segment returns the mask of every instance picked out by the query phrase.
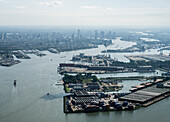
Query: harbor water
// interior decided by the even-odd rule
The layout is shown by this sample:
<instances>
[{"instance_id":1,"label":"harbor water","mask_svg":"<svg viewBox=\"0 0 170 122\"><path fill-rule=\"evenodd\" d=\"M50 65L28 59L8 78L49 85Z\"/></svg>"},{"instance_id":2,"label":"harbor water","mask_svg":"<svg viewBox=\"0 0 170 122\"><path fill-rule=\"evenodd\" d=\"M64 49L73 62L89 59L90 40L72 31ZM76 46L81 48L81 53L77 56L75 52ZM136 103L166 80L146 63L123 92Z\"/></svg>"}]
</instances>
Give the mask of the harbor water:
<instances>
[{"instance_id":1,"label":"harbor water","mask_svg":"<svg viewBox=\"0 0 170 122\"><path fill-rule=\"evenodd\" d=\"M120 43L117 47L115 41L115 45L109 46L110 47L99 46L99 48L91 49L79 50L75 51L63 52L59 54L54 54L44 51L47 55L43 57L39 57L33 54L30 54L31 59L23 59L21 63L10 67L4 67L0 66L0 122L77 122L75 121L84 122L101 122L105 121L112 122L137 122L168 122L170 119L169 112L170 114L170 98L167 98L148 107L139 109L134 111L99 112L95 113L85 113L65 114L63 111L63 96L67 94L65 94L62 85L54 85L63 77L56 71L59 63L65 62L70 62L73 55L77 55L81 52L91 55L95 55L99 53L103 50L105 50L109 48L113 49L114 48L123 47L128 44ZM152 76L161 75L162 72L158 71L158 73L127 73L103 74L97 76L99 77L105 77L136 76ZM159 54L156 49L149 51L144 52L128 53L111 53L112 57L118 60L127 62L130 61L123 56L128 55L153 54ZM134 81L123 81L122 83L124 87L121 92L127 92L132 85L137 85L141 82L136 80ZM16 87L12 84L14 80L17 80ZM128 42L129 47L135 43L132 43ZM46 94L49 93L49 95Z\"/></svg>"}]
</instances>

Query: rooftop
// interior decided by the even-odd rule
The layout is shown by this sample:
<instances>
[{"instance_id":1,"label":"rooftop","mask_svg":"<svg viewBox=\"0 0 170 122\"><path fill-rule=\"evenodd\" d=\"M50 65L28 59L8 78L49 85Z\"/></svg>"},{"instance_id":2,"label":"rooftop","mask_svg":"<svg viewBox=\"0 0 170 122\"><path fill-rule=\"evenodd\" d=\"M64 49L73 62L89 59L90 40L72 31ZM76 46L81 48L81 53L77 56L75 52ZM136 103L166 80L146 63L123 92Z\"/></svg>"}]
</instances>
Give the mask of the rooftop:
<instances>
[{"instance_id":1,"label":"rooftop","mask_svg":"<svg viewBox=\"0 0 170 122\"><path fill-rule=\"evenodd\" d=\"M152 99L158 96L170 91L170 88L157 88L156 85L153 85L153 86L145 88L141 90L139 90L130 94L127 95L120 98L121 100L125 100L135 102L144 103L150 100L151 99Z\"/></svg>"},{"instance_id":2,"label":"rooftop","mask_svg":"<svg viewBox=\"0 0 170 122\"><path fill-rule=\"evenodd\" d=\"M79 97L80 96L89 96L89 94L84 90L77 90L77 92L76 90L74 94Z\"/></svg>"}]
</instances>

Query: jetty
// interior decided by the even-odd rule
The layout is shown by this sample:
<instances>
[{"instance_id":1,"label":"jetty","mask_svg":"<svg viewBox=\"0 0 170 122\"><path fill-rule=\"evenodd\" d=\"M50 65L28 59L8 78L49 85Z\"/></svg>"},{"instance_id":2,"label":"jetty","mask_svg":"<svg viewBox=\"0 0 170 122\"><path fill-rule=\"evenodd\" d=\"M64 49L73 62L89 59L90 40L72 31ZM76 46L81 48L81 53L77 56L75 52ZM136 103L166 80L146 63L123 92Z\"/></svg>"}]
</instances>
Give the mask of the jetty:
<instances>
[{"instance_id":1,"label":"jetty","mask_svg":"<svg viewBox=\"0 0 170 122\"><path fill-rule=\"evenodd\" d=\"M169 96L170 96L170 79L168 80L158 80L152 83L153 84L146 85L142 87L137 88L140 90L134 90L136 91L129 94L119 98L119 100L124 101L126 101L134 103L139 103L144 107L148 106L152 104Z\"/></svg>"}]
</instances>

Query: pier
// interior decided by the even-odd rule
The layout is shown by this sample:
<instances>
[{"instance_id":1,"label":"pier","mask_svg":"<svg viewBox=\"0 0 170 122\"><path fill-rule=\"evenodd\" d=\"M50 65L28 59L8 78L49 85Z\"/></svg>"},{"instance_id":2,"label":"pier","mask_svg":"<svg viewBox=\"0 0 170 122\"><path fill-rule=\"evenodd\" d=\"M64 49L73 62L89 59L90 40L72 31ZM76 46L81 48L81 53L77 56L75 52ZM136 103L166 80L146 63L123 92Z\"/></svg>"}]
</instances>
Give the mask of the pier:
<instances>
[{"instance_id":1,"label":"pier","mask_svg":"<svg viewBox=\"0 0 170 122\"><path fill-rule=\"evenodd\" d=\"M147 87L141 88L141 89L131 93L132 94L129 94L119 98L119 100L126 101L134 103L138 103L143 104L141 105L145 107L150 105L152 104L169 96L170 96L170 86L164 87L162 86L165 84L166 84L170 83L170 80L166 80L168 81L160 81L155 84L153 82L153 85ZM161 84L163 85L160 85Z\"/></svg>"}]
</instances>

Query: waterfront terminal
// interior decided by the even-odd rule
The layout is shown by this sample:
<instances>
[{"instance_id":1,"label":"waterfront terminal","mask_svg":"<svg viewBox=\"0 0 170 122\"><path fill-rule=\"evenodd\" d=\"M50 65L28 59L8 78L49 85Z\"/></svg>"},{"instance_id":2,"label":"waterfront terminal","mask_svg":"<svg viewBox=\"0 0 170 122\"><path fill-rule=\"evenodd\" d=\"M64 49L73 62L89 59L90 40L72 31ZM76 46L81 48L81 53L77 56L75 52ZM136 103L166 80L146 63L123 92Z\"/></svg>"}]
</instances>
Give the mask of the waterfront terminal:
<instances>
[{"instance_id":1,"label":"waterfront terminal","mask_svg":"<svg viewBox=\"0 0 170 122\"><path fill-rule=\"evenodd\" d=\"M88 92L85 90L76 90L73 94L66 96L64 96L64 112L66 113L70 113L89 112L110 111L116 111L133 110L138 109L141 107L146 107L167 97L170 96L170 78L168 77L160 79L155 79L147 83L144 83L139 86L136 86L136 90L131 92L132 93L114 93L94 92Z\"/></svg>"}]
</instances>

